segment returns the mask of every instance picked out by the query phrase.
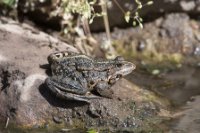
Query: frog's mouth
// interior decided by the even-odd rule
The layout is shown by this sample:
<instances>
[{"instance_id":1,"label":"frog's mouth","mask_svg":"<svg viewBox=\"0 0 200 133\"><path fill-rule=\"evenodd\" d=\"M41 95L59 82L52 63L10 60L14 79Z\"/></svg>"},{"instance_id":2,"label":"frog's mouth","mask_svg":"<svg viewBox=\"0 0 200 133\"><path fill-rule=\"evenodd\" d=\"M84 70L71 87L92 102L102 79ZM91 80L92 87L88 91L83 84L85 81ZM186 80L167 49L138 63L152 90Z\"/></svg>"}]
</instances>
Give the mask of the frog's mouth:
<instances>
[{"instance_id":1,"label":"frog's mouth","mask_svg":"<svg viewBox=\"0 0 200 133\"><path fill-rule=\"evenodd\" d=\"M117 77L115 78L119 77L122 77L131 73L136 67L133 63L129 62L127 62L125 61L122 66L116 68L115 73L113 73L112 77Z\"/></svg>"},{"instance_id":2,"label":"frog's mouth","mask_svg":"<svg viewBox=\"0 0 200 133\"><path fill-rule=\"evenodd\" d=\"M121 78L126 75L131 73L136 67L133 63L125 61L122 63L117 65L119 66L114 68L115 69L110 70L108 79L110 84L113 84L114 83Z\"/></svg>"}]
</instances>

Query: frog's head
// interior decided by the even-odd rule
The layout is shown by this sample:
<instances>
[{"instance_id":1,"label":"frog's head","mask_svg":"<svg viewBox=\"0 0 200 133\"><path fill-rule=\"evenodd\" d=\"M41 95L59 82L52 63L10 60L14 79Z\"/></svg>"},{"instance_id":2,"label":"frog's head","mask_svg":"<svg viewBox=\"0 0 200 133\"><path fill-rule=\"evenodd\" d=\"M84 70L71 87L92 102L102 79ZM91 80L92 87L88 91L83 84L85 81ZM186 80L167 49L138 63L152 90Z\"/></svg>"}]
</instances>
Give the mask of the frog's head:
<instances>
[{"instance_id":1,"label":"frog's head","mask_svg":"<svg viewBox=\"0 0 200 133\"><path fill-rule=\"evenodd\" d=\"M51 64L60 60L68 56L70 54L68 52L64 51L62 52L58 52L50 54L47 59L48 59L49 64Z\"/></svg>"},{"instance_id":2,"label":"frog's head","mask_svg":"<svg viewBox=\"0 0 200 133\"><path fill-rule=\"evenodd\" d=\"M123 57L119 57L121 56L117 57L114 59L115 67L113 67L113 68L109 70L109 77L110 75L109 79L113 79L118 80L120 78L125 76L129 74L136 68L135 64L132 63L124 60Z\"/></svg>"},{"instance_id":3,"label":"frog's head","mask_svg":"<svg viewBox=\"0 0 200 133\"><path fill-rule=\"evenodd\" d=\"M66 51L60 51L62 52L58 52L50 54L47 59L48 59L49 64L50 64L61 61L61 60L69 58L71 56L77 55L78 53Z\"/></svg>"}]
</instances>

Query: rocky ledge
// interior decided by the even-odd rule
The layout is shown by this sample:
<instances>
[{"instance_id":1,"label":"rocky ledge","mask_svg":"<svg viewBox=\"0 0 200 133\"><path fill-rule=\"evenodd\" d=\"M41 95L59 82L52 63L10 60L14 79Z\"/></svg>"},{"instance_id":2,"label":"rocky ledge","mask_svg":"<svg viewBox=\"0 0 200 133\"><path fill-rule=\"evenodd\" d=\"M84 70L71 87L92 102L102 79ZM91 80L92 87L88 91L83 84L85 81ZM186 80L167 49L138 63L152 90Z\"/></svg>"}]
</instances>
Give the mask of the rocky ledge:
<instances>
[{"instance_id":1,"label":"rocky ledge","mask_svg":"<svg viewBox=\"0 0 200 133\"><path fill-rule=\"evenodd\" d=\"M64 128L89 128L93 127L107 129L146 130L144 131L160 130L156 127L154 130L152 126L160 121L158 119L166 107L167 101L157 98L154 94L140 88L127 80L123 79L116 83L112 88L114 91L114 98L110 99L104 98L91 100L91 104L81 103L83 102L68 101L60 99L54 96L45 85L44 81L48 75L47 56L56 50L62 50L67 49L72 51L76 51L76 49L40 31L36 32L29 25L20 25L17 23L8 21L0 24L0 48L1 46L0 53L0 119L1 123L5 123L5 127L13 124L22 127L42 127L45 125L60 125Z\"/></svg>"}]
</instances>

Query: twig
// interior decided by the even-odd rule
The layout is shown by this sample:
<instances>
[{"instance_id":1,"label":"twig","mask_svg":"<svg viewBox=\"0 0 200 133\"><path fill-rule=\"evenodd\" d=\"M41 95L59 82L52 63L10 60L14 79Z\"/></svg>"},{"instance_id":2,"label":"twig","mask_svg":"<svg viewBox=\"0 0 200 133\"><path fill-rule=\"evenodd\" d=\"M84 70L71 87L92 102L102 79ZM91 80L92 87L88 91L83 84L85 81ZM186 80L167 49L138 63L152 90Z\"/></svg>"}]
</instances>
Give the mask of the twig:
<instances>
[{"instance_id":1,"label":"twig","mask_svg":"<svg viewBox=\"0 0 200 133\"><path fill-rule=\"evenodd\" d=\"M107 1L105 0L100 1L104 4L101 5L102 11L102 12L106 14L102 16L104 17L103 18L106 31L107 37L108 40L111 41L110 28L108 18L107 5Z\"/></svg>"},{"instance_id":2,"label":"twig","mask_svg":"<svg viewBox=\"0 0 200 133\"><path fill-rule=\"evenodd\" d=\"M119 4L116 0L113 0L115 4L116 4L123 14L125 14L125 11L124 10Z\"/></svg>"},{"instance_id":3,"label":"twig","mask_svg":"<svg viewBox=\"0 0 200 133\"><path fill-rule=\"evenodd\" d=\"M5 128L7 128L9 123L10 118L8 116L7 119L6 123Z\"/></svg>"}]
</instances>

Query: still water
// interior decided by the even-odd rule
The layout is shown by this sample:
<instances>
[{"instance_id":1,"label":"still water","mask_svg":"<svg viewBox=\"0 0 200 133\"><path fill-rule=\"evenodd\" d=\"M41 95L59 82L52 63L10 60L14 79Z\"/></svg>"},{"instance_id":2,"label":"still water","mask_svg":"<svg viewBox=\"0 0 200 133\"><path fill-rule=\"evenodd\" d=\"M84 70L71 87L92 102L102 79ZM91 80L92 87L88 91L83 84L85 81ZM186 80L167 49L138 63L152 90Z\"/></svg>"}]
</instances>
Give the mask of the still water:
<instances>
[{"instance_id":1,"label":"still water","mask_svg":"<svg viewBox=\"0 0 200 133\"><path fill-rule=\"evenodd\" d=\"M183 66L178 69L169 71L155 76L156 75L149 74L144 71L139 69L134 73L133 74L128 76L128 79L134 83L141 87L152 91L156 93L162 97L167 98L171 103L171 108L172 116L170 117L174 118L170 120L165 122L168 127L168 131L165 132L174 133L199 133L200 131L200 66L196 65L181 65Z\"/></svg>"}]
</instances>

